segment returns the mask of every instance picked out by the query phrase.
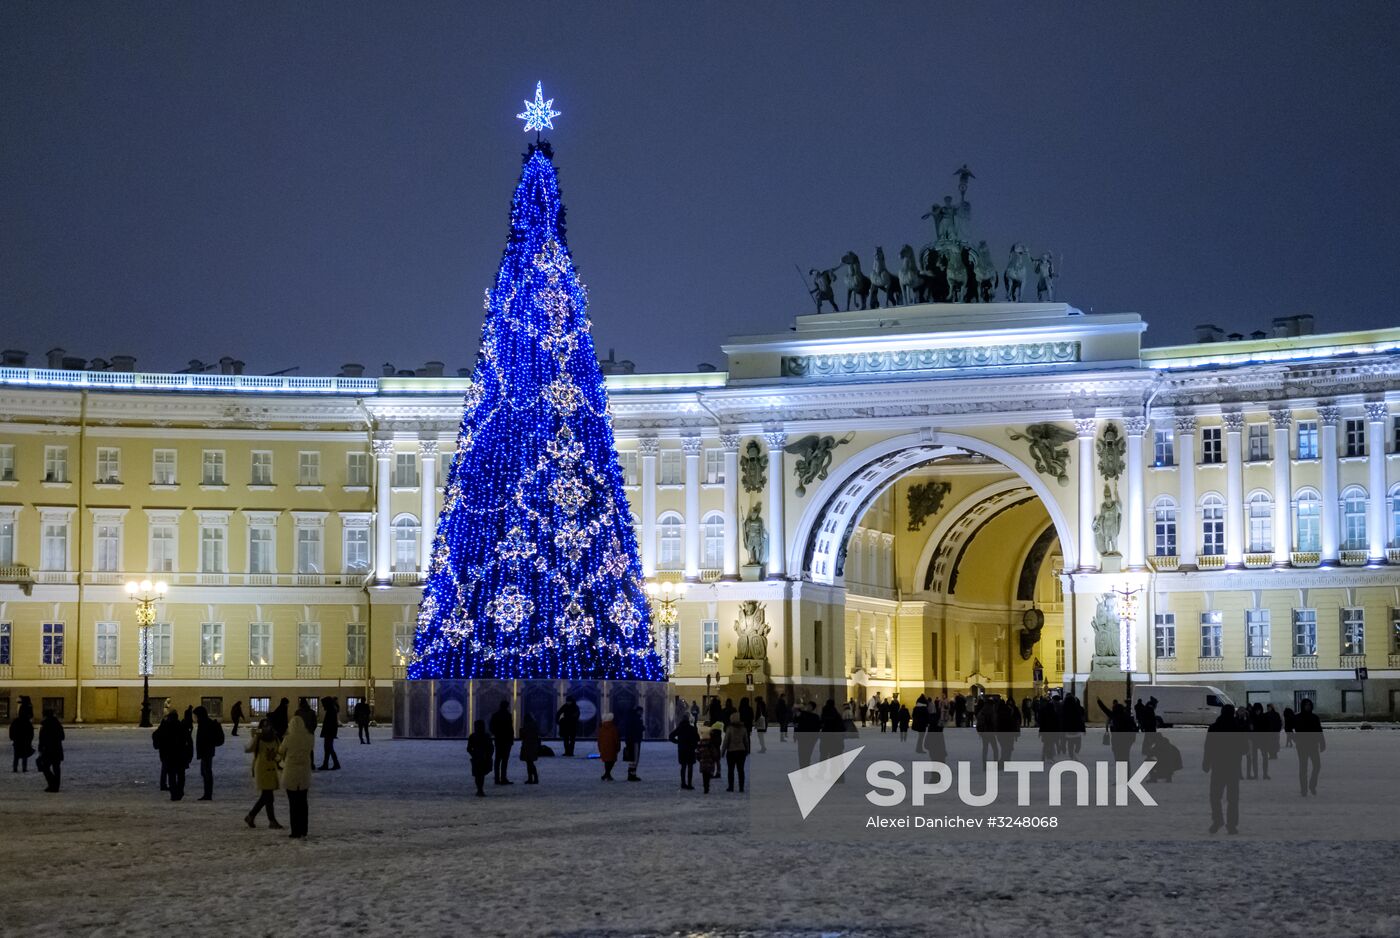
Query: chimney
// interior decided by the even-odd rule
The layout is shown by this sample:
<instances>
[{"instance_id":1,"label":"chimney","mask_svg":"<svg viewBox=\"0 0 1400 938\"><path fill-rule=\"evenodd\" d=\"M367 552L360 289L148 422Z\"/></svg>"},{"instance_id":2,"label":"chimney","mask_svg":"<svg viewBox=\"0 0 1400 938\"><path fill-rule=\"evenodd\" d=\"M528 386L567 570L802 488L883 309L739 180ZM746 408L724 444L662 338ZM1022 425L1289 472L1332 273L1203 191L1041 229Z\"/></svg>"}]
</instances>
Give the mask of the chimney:
<instances>
[{"instance_id":1,"label":"chimney","mask_svg":"<svg viewBox=\"0 0 1400 938\"><path fill-rule=\"evenodd\" d=\"M136 360L134 356L126 355L114 355L111 361L111 371L131 373L135 371L135 364Z\"/></svg>"},{"instance_id":2,"label":"chimney","mask_svg":"<svg viewBox=\"0 0 1400 938\"><path fill-rule=\"evenodd\" d=\"M197 359L191 359L182 373L198 374L206 372L206 367L204 363Z\"/></svg>"},{"instance_id":3,"label":"chimney","mask_svg":"<svg viewBox=\"0 0 1400 938\"><path fill-rule=\"evenodd\" d=\"M344 377L357 378L363 376L364 370L364 366L359 363L344 363L338 377Z\"/></svg>"},{"instance_id":4,"label":"chimney","mask_svg":"<svg viewBox=\"0 0 1400 938\"><path fill-rule=\"evenodd\" d=\"M1234 342L1243 340L1244 337L1242 333L1231 333L1227 336L1228 340Z\"/></svg>"},{"instance_id":5,"label":"chimney","mask_svg":"<svg viewBox=\"0 0 1400 938\"><path fill-rule=\"evenodd\" d=\"M63 358L67 351L59 347L47 351L47 368L52 369L61 369Z\"/></svg>"},{"instance_id":6,"label":"chimney","mask_svg":"<svg viewBox=\"0 0 1400 938\"><path fill-rule=\"evenodd\" d=\"M1267 338L1267 333L1263 330L1256 330L1250 333L1250 338L1253 340L1259 340Z\"/></svg>"},{"instance_id":7,"label":"chimney","mask_svg":"<svg viewBox=\"0 0 1400 938\"><path fill-rule=\"evenodd\" d=\"M65 370L81 371L86 369L87 363L85 359L73 356L66 356L62 358L61 367Z\"/></svg>"},{"instance_id":8,"label":"chimney","mask_svg":"<svg viewBox=\"0 0 1400 938\"><path fill-rule=\"evenodd\" d=\"M1213 324L1198 324L1195 329L1196 335L1196 341L1199 343L1209 343L1222 341L1224 337L1224 331L1219 327Z\"/></svg>"},{"instance_id":9,"label":"chimney","mask_svg":"<svg viewBox=\"0 0 1400 938\"><path fill-rule=\"evenodd\" d=\"M1294 329L1294 334L1299 336L1310 335L1314 334L1315 327L1314 318L1311 314L1300 314L1292 318L1295 324Z\"/></svg>"},{"instance_id":10,"label":"chimney","mask_svg":"<svg viewBox=\"0 0 1400 938\"><path fill-rule=\"evenodd\" d=\"M412 370L406 369L400 369L396 374L396 376L401 377L417 377L416 373Z\"/></svg>"},{"instance_id":11,"label":"chimney","mask_svg":"<svg viewBox=\"0 0 1400 938\"><path fill-rule=\"evenodd\" d=\"M387 362L382 365L382 372L383 376L393 376L396 374L396 370L392 364Z\"/></svg>"},{"instance_id":12,"label":"chimney","mask_svg":"<svg viewBox=\"0 0 1400 938\"><path fill-rule=\"evenodd\" d=\"M473 369L469 367L461 367L457 369L457 376L464 378L471 378L473 374Z\"/></svg>"},{"instance_id":13,"label":"chimney","mask_svg":"<svg viewBox=\"0 0 1400 938\"><path fill-rule=\"evenodd\" d=\"M88 363L87 370L94 371L104 371L109 370L109 362L105 359L99 357L93 359Z\"/></svg>"},{"instance_id":14,"label":"chimney","mask_svg":"<svg viewBox=\"0 0 1400 938\"><path fill-rule=\"evenodd\" d=\"M27 366L28 351L11 349L0 351L0 366L22 368Z\"/></svg>"},{"instance_id":15,"label":"chimney","mask_svg":"<svg viewBox=\"0 0 1400 938\"><path fill-rule=\"evenodd\" d=\"M713 373L717 371L716 366L711 363L705 362L700 362L697 367L697 372L702 373Z\"/></svg>"},{"instance_id":16,"label":"chimney","mask_svg":"<svg viewBox=\"0 0 1400 938\"><path fill-rule=\"evenodd\" d=\"M442 377L444 373L444 363L437 361L428 361L418 371L418 376L423 377Z\"/></svg>"},{"instance_id":17,"label":"chimney","mask_svg":"<svg viewBox=\"0 0 1400 938\"><path fill-rule=\"evenodd\" d=\"M230 375L235 373L233 369L234 359L229 356L222 356L219 360L218 364L219 368L219 373L223 375Z\"/></svg>"}]
</instances>

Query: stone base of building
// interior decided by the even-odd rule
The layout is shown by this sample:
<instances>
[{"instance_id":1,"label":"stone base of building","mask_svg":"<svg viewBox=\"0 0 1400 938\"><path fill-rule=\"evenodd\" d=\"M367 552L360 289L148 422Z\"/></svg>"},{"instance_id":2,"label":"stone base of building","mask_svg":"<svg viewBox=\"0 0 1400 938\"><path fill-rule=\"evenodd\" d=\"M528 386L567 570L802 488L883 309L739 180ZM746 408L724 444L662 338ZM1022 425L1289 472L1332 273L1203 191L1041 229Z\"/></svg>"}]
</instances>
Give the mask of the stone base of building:
<instances>
[{"instance_id":1,"label":"stone base of building","mask_svg":"<svg viewBox=\"0 0 1400 938\"><path fill-rule=\"evenodd\" d=\"M673 726L674 710L670 685L666 682L590 680L495 679L441 680L395 680L394 685L393 734L396 738L466 739L476 720L488 721L506 701L516 722L517 734L525 716L533 716L543 738L558 736L555 715L567 696L573 696L580 709L579 738L594 738L603 715L612 712L621 724L621 715L632 707L642 706L646 739L665 739Z\"/></svg>"}]
</instances>

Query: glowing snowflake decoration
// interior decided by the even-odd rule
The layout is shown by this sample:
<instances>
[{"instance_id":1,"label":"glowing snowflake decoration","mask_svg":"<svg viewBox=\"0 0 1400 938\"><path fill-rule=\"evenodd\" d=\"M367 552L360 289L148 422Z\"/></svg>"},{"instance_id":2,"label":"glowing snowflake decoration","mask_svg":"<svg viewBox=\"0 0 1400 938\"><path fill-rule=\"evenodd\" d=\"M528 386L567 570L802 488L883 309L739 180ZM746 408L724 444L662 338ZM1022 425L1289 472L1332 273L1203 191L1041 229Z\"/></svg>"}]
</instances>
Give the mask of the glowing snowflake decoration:
<instances>
[{"instance_id":1,"label":"glowing snowflake decoration","mask_svg":"<svg viewBox=\"0 0 1400 938\"><path fill-rule=\"evenodd\" d=\"M548 495L551 502L558 508L567 515L576 515L589 501L590 493L587 487L574 476L567 476L555 480L548 486Z\"/></svg>"},{"instance_id":2,"label":"glowing snowflake decoration","mask_svg":"<svg viewBox=\"0 0 1400 938\"><path fill-rule=\"evenodd\" d=\"M535 543L531 541L523 529L517 525L509 530L505 539L497 544L496 552L502 559L511 562L526 560L535 555L537 549Z\"/></svg>"},{"instance_id":3,"label":"glowing snowflake decoration","mask_svg":"<svg viewBox=\"0 0 1400 938\"><path fill-rule=\"evenodd\" d=\"M513 632L534 612L534 603L517 586L511 585L505 587L488 606L488 614L492 616L504 632Z\"/></svg>"},{"instance_id":4,"label":"glowing snowflake decoration","mask_svg":"<svg viewBox=\"0 0 1400 938\"><path fill-rule=\"evenodd\" d=\"M631 638L636 628L640 623L640 616L636 607L625 597L619 596L611 605L608 611L613 624L617 626L625 637Z\"/></svg>"},{"instance_id":5,"label":"glowing snowflake decoration","mask_svg":"<svg viewBox=\"0 0 1400 938\"><path fill-rule=\"evenodd\" d=\"M525 112L517 114L517 118L525 121L524 131L528 133L533 130L553 129L552 117L560 116L561 112L552 110L553 99L543 99L541 82L537 82L535 97L534 101L524 100Z\"/></svg>"}]
</instances>

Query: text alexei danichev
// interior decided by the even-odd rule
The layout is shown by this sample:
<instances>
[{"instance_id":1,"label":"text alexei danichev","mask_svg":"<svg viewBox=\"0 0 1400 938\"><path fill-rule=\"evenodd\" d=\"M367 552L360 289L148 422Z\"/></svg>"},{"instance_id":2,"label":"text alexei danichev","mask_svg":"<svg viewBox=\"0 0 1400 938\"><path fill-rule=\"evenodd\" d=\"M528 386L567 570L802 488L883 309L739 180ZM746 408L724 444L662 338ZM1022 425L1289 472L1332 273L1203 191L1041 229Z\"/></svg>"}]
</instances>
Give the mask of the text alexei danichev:
<instances>
[{"instance_id":1,"label":"text alexei danichev","mask_svg":"<svg viewBox=\"0 0 1400 938\"><path fill-rule=\"evenodd\" d=\"M865 828L886 829L948 829L1057 828L1060 820L1055 816L1044 816L1024 817L1001 815L986 817L968 817L957 815L932 816L908 815L897 817L870 815L865 824Z\"/></svg>"}]
</instances>

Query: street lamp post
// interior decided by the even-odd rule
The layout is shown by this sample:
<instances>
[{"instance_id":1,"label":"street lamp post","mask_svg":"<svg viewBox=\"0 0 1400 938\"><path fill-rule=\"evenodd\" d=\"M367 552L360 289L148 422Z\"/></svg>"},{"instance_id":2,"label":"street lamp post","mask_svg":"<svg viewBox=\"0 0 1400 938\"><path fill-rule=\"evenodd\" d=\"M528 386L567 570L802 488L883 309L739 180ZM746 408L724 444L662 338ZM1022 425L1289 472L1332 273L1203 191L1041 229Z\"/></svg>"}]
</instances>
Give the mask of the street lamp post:
<instances>
[{"instance_id":1,"label":"street lamp post","mask_svg":"<svg viewBox=\"0 0 1400 938\"><path fill-rule=\"evenodd\" d=\"M646 585L646 591L652 607L654 620L661 629L662 645L662 652L668 672L673 672L678 658L678 643L677 626L679 619L679 602L683 599L686 589L686 584L680 583L649 581Z\"/></svg>"},{"instance_id":2,"label":"street lamp post","mask_svg":"<svg viewBox=\"0 0 1400 938\"><path fill-rule=\"evenodd\" d=\"M168 593L168 585L165 581L145 579L141 581L129 580L124 586L129 597L137 603L136 618L140 630L139 639L138 670L143 678L143 695L139 726L151 727L150 710L149 679L152 671L153 659L150 631L155 619L155 604Z\"/></svg>"},{"instance_id":3,"label":"street lamp post","mask_svg":"<svg viewBox=\"0 0 1400 938\"><path fill-rule=\"evenodd\" d=\"M1132 707L1132 676L1136 661L1136 623L1138 608L1138 599L1142 590L1126 584L1111 591L1116 598L1117 612L1120 627L1119 632L1119 655L1120 669L1125 673L1127 705Z\"/></svg>"}]
</instances>

